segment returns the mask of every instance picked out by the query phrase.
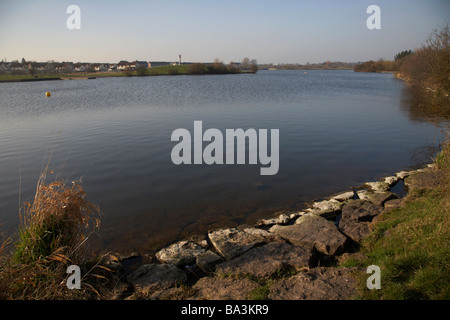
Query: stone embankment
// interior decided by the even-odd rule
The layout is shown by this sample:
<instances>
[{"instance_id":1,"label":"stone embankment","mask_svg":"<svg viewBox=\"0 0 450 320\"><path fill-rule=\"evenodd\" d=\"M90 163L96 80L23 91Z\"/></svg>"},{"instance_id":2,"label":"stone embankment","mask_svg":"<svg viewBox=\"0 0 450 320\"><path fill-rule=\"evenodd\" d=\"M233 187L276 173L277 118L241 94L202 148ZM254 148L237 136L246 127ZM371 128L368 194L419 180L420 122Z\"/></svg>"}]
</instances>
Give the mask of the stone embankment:
<instances>
[{"instance_id":1,"label":"stone embankment","mask_svg":"<svg viewBox=\"0 0 450 320\"><path fill-rule=\"evenodd\" d=\"M332 196L324 200L312 203L310 207L300 212L283 213L276 217L259 221L256 225L210 230L207 235L199 236L172 244L156 253L158 263L142 264L133 270L128 267L132 261L141 261L139 253L109 264L123 273L123 281L117 290L117 299L174 299L239 300L261 297L256 294L264 291L264 298L287 300L327 300L350 299L357 294L357 281L352 275L356 268L337 267L339 259L350 254L357 254L358 243L369 235L376 220L384 212L401 206L402 198L392 191L393 186L403 183L408 188L408 177L413 176L420 172L431 172L433 164L425 168L408 172L402 171L378 181L366 183L359 188Z\"/></svg>"}]
</instances>

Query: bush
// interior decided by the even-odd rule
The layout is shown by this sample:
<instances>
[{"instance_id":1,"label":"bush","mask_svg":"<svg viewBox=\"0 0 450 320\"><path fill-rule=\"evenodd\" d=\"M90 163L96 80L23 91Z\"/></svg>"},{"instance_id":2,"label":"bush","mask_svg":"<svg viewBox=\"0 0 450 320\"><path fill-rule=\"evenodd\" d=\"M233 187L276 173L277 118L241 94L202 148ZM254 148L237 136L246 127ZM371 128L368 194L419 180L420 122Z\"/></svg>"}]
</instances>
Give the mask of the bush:
<instances>
[{"instance_id":1,"label":"bush","mask_svg":"<svg viewBox=\"0 0 450 320\"><path fill-rule=\"evenodd\" d=\"M204 65L200 63L196 63L189 65L188 70L188 74L193 75L202 75L206 73L206 69Z\"/></svg>"}]
</instances>

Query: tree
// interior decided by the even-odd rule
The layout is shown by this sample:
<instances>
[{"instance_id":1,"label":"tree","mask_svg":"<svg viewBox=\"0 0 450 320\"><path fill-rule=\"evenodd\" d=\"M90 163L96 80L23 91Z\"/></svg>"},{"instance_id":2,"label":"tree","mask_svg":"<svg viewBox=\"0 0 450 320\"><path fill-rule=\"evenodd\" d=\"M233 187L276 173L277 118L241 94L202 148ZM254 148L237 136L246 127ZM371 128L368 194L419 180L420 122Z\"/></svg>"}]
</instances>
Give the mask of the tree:
<instances>
[{"instance_id":1,"label":"tree","mask_svg":"<svg viewBox=\"0 0 450 320\"><path fill-rule=\"evenodd\" d=\"M405 50L395 55L394 60L394 61L398 62L397 61L413 53L413 51L411 50Z\"/></svg>"}]
</instances>

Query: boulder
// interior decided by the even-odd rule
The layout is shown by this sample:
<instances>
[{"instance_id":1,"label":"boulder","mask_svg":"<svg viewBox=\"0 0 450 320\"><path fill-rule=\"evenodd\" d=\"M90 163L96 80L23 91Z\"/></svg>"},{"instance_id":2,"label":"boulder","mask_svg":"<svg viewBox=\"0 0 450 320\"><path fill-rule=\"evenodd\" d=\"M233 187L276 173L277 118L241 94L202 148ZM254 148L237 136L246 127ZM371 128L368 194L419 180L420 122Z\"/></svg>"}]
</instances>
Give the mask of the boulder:
<instances>
[{"instance_id":1,"label":"boulder","mask_svg":"<svg viewBox=\"0 0 450 320\"><path fill-rule=\"evenodd\" d=\"M371 192L366 190L362 190L357 192L357 197L358 195L359 199L366 200L378 205L383 205L387 200L398 198L398 195L388 191L384 192Z\"/></svg>"},{"instance_id":2,"label":"boulder","mask_svg":"<svg viewBox=\"0 0 450 320\"><path fill-rule=\"evenodd\" d=\"M353 220L348 219L346 220L341 220L339 223L339 230L353 240L353 241L358 242L365 238L370 234L369 223L370 222L361 222Z\"/></svg>"},{"instance_id":3,"label":"boulder","mask_svg":"<svg viewBox=\"0 0 450 320\"><path fill-rule=\"evenodd\" d=\"M346 201L352 199L353 199L354 195L354 191L347 191L349 192L345 192L332 197L331 199L333 200L342 201L340 202Z\"/></svg>"},{"instance_id":4,"label":"boulder","mask_svg":"<svg viewBox=\"0 0 450 320\"><path fill-rule=\"evenodd\" d=\"M203 271L208 273L210 272L214 272L215 270L216 265L222 261L222 257L221 257L209 249L208 251L197 256L196 261L197 266Z\"/></svg>"},{"instance_id":5,"label":"boulder","mask_svg":"<svg viewBox=\"0 0 450 320\"><path fill-rule=\"evenodd\" d=\"M357 294L357 290L358 282L351 276L351 272L355 269L343 268L324 268L323 267L313 269L307 272L302 272L292 277L285 279L279 281L270 287L269 299L276 300L349 300Z\"/></svg>"},{"instance_id":6,"label":"boulder","mask_svg":"<svg viewBox=\"0 0 450 320\"><path fill-rule=\"evenodd\" d=\"M236 228L226 228L208 232L208 236L213 246L218 253L227 260L230 260L238 256L254 247L270 242L279 241L283 240L274 234L264 230L256 228L245 228L243 231Z\"/></svg>"},{"instance_id":7,"label":"boulder","mask_svg":"<svg viewBox=\"0 0 450 320\"><path fill-rule=\"evenodd\" d=\"M294 225L286 226L281 226L273 230L281 237L296 245L312 249L327 255L333 255L341 251L345 244L347 239L336 227L333 222L329 221L322 217L311 214L306 214L299 218Z\"/></svg>"},{"instance_id":8,"label":"boulder","mask_svg":"<svg viewBox=\"0 0 450 320\"><path fill-rule=\"evenodd\" d=\"M204 277L199 279L193 287L193 289L197 290L197 293L194 297L194 299L205 300L243 300L248 299L248 294L259 287L257 283L247 278L241 279L214 277Z\"/></svg>"},{"instance_id":9,"label":"boulder","mask_svg":"<svg viewBox=\"0 0 450 320\"><path fill-rule=\"evenodd\" d=\"M401 171L395 174L395 175L398 179L402 180L409 176L410 174L409 172L405 171Z\"/></svg>"},{"instance_id":10,"label":"boulder","mask_svg":"<svg viewBox=\"0 0 450 320\"><path fill-rule=\"evenodd\" d=\"M369 225L371 221L383 211L383 207L365 200L349 200L343 207L342 212L342 216L339 222L339 230L353 240L359 242L363 239L367 237L370 233Z\"/></svg>"},{"instance_id":11,"label":"boulder","mask_svg":"<svg viewBox=\"0 0 450 320\"><path fill-rule=\"evenodd\" d=\"M276 224L286 224L291 220L290 216L289 216L285 214L282 214L277 217L269 219L263 219L257 222L256 226L270 226Z\"/></svg>"},{"instance_id":12,"label":"boulder","mask_svg":"<svg viewBox=\"0 0 450 320\"><path fill-rule=\"evenodd\" d=\"M391 187L397 183L399 179L397 176L389 176L384 178L384 182L390 187Z\"/></svg>"},{"instance_id":13,"label":"boulder","mask_svg":"<svg viewBox=\"0 0 450 320\"><path fill-rule=\"evenodd\" d=\"M139 269L130 274L127 278L128 281L132 286L136 292L147 294L157 290L166 289L174 286L180 283L184 283L187 279L186 274L178 267L172 264L147 264L141 266Z\"/></svg>"},{"instance_id":14,"label":"boulder","mask_svg":"<svg viewBox=\"0 0 450 320\"><path fill-rule=\"evenodd\" d=\"M376 216L382 212L383 208L382 206L373 203L365 200L356 199L354 200L349 200L343 207L342 212L342 216L340 222L343 220L369 221L370 221Z\"/></svg>"},{"instance_id":15,"label":"boulder","mask_svg":"<svg viewBox=\"0 0 450 320\"><path fill-rule=\"evenodd\" d=\"M171 245L168 247L164 248L156 253L156 256L160 262L173 264L179 266L186 266L184 265L194 264L197 256L205 252L205 249L201 246L191 241L181 241Z\"/></svg>"},{"instance_id":16,"label":"boulder","mask_svg":"<svg viewBox=\"0 0 450 320\"><path fill-rule=\"evenodd\" d=\"M369 187L370 187L371 190L375 192L384 192L389 190L389 184L385 182L378 181L376 182L366 182L365 185Z\"/></svg>"},{"instance_id":17,"label":"boulder","mask_svg":"<svg viewBox=\"0 0 450 320\"><path fill-rule=\"evenodd\" d=\"M339 201L335 200L331 199L333 200L326 200L318 202L315 202L312 207L313 208L306 209L307 213L311 213L315 215L323 217L327 219L331 218L335 218L336 216L340 214L341 208L343 204Z\"/></svg>"},{"instance_id":18,"label":"boulder","mask_svg":"<svg viewBox=\"0 0 450 320\"><path fill-rule=\"evenodd\" d=\"M246 252L240 256L230 261L222 263L217 266L217 272L256 276L266 278L275 274L275 273L288 267L293 267L298 270L308 269L312 255L312 250L286 243L269 243L260 247L254 248Z\"/></svg>"}]
</instances>

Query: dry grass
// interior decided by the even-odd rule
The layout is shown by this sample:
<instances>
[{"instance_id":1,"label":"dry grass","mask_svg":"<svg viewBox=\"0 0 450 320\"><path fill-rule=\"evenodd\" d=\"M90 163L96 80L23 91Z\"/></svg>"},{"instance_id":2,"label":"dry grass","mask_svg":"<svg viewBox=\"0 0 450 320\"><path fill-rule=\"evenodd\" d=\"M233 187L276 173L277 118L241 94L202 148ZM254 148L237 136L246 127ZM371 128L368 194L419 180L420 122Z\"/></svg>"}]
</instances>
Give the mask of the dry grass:
<instances>
[{"instance_id":1,"label":"dry grass","mask_svg":"<svg viewBox=\"0 0 450 320\"><path fill-rule=\"evenodd\" d=\"M110 280L114 278L112 271L102 265L106 255L92 260L87 258L86 249L86 241L99 226L101 213L100 209L86 199L86 194L79 181L74 181L68 185L60 180L45 184L45 173L39 180L33 203L25 203L21 210L21 224L16 239L10 238L4 242L0 249L0 299L83 299L100 298L103 292L111 292L110 288L104 288L113 285ZM78 265L82 271L82 290L69 290L66 285L68 276L66 270L69 265Z\"/></svg>"}]
</instances>

